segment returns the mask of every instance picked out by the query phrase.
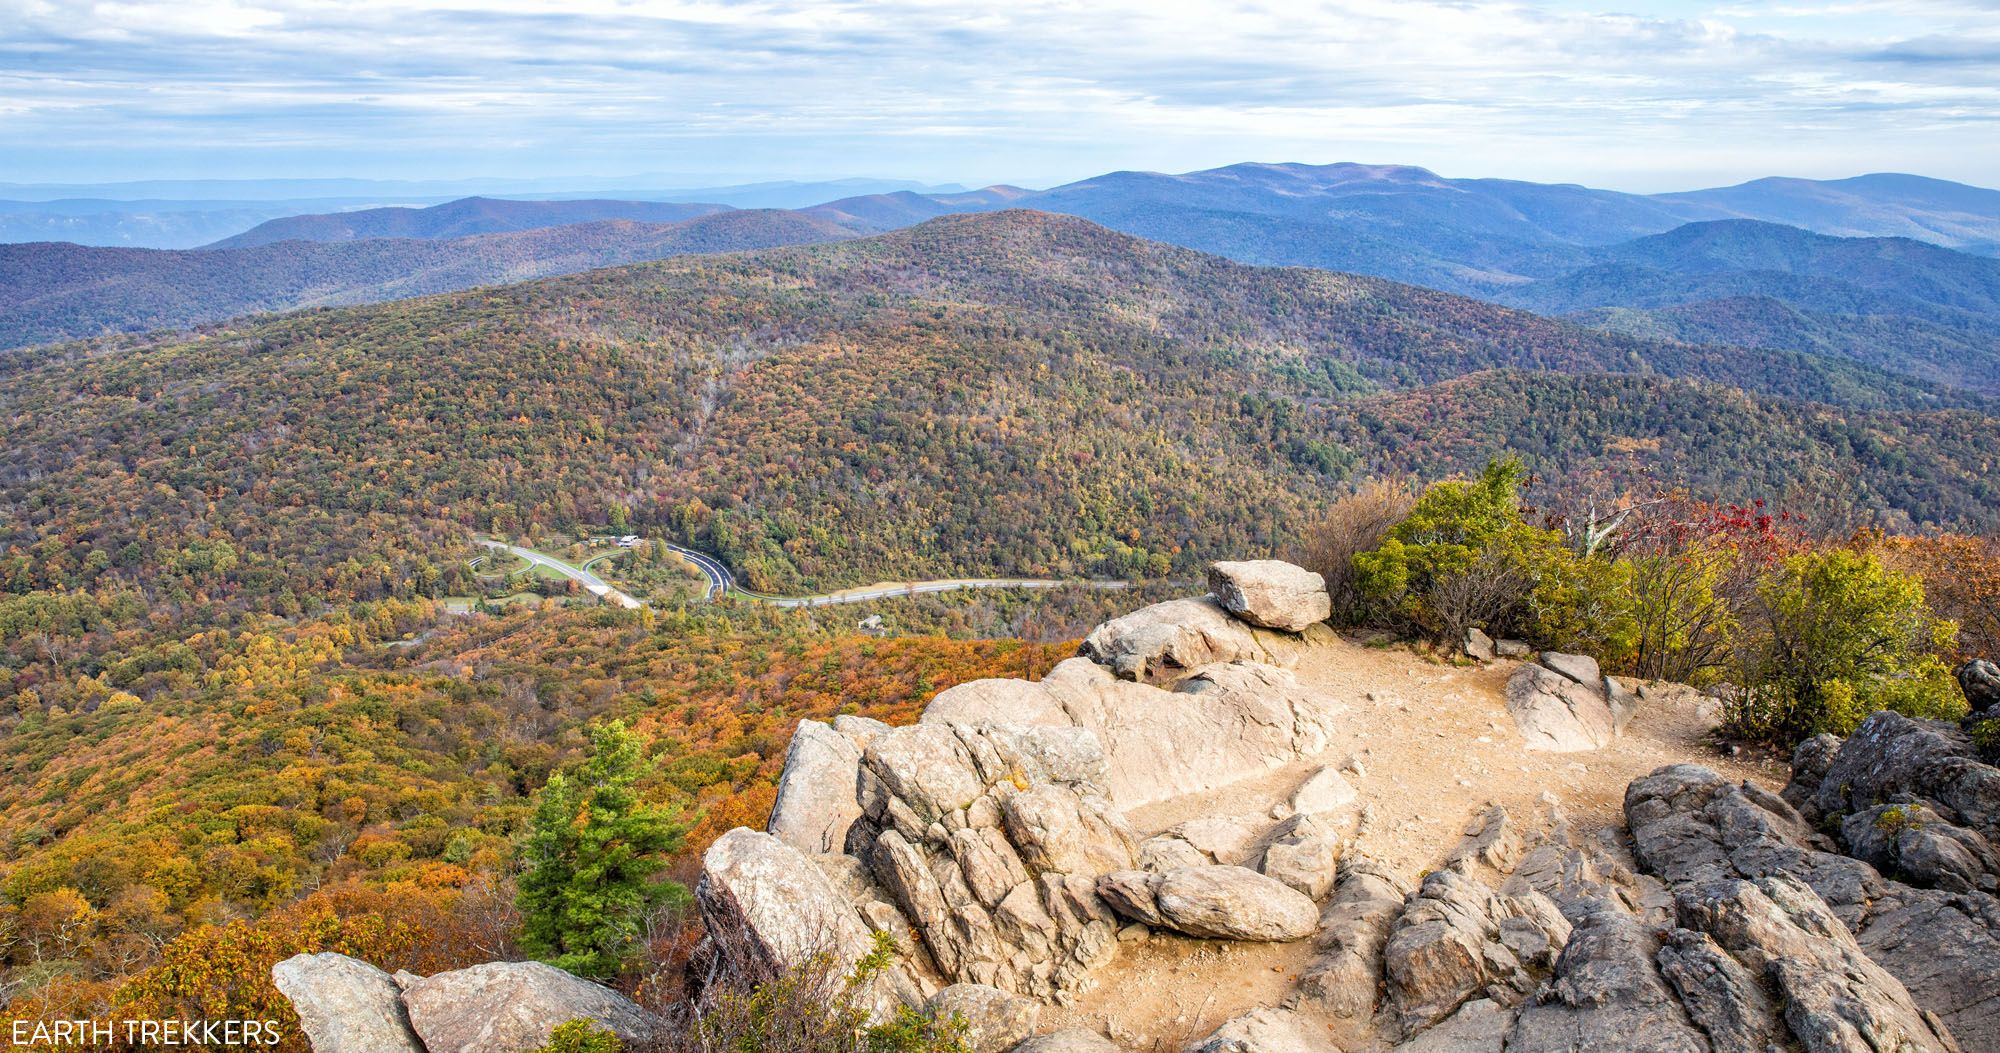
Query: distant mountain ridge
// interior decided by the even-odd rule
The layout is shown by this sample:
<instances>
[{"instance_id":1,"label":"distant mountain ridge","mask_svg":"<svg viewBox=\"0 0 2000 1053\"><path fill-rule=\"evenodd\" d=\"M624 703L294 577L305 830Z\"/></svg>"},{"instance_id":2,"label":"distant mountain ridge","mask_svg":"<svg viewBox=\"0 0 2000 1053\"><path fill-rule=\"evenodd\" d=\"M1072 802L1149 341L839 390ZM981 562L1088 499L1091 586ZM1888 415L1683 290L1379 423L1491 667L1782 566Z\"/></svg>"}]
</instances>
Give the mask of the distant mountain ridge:
<instances>
[{"instance_id":1,"label":"distant mountain ridge","mask_svg":"<svg viewBox=\"0 0 2000 1053\"><path fill-rule=\"evenodd\" d=\"M667 225L725 210L728 206L697 203L595 200L525 201L472 197L424 208L390 207L275 219L203 248L218 249L244 248L286 241L332 242L378 238L442 239L616 220Z\"/></svg>"}]
</instances>

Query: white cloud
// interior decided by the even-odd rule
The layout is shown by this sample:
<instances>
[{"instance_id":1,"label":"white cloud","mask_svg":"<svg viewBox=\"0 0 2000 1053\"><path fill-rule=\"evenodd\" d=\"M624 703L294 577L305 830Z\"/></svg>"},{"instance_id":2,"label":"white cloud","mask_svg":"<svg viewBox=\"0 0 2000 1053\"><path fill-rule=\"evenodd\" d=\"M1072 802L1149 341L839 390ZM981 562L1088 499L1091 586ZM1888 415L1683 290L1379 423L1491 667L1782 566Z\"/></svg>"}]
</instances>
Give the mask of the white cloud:
<instances>
[{"instance_id":1,"label":"white cloud","mask_svg":"<svg viewBox=\"0 0 2000 1053\"><path fill-rule=\"evenodd\" d=\"M867 170L939 178L1078 176L1113 167L1187 167L1245 159L1414 161L1462 173L1630 181L1649 148L1661 173L1694 158L1717 175L1791 171L1794 158L1847 171L1929 165L1935 173L1992 182L2000 145L1965 142L1963 127L2000 118L2000 72L1980 59L1998 39L1994 7L1966 0L1906 0L1800 7L1624 3L1617 12L1571 3L1345 0L1329 3L1058 2L970 5L960 0L639 0L343 0L110 0L92 5L0 0L0 142L40 144L0 160L0 179L66 176L199 164L298 172L494 174L493 165L601 171L738 168L784 175Z\"/></svg>"}]
</instances>

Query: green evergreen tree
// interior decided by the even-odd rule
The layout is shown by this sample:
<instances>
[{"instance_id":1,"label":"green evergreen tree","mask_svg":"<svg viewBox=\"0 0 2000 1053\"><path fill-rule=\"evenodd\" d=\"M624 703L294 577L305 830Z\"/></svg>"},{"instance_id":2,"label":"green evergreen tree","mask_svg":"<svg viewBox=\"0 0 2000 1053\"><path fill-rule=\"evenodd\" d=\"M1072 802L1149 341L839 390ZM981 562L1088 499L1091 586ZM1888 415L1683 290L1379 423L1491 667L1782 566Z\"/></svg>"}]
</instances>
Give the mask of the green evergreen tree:
<instances>
[{"instance_id":1,"label":"green evergreen tree","mask_svg":"<svg viewBox=\"0 0 2000 1053\"><path fill-rule=\"evenodd\" d=\"M580 976L609 979L640 952L644 919L656 906L689 897L684 887L657 877L666 856L680 849L687 827L670 810L643 802L634 788L648 767L638 737L616 720L593 729L590 756L570 773L555 773L540 792L523 853L525 870L519 882L518 902L523 916L522 947L532 955Z\"/></svg>"}]
</instances>

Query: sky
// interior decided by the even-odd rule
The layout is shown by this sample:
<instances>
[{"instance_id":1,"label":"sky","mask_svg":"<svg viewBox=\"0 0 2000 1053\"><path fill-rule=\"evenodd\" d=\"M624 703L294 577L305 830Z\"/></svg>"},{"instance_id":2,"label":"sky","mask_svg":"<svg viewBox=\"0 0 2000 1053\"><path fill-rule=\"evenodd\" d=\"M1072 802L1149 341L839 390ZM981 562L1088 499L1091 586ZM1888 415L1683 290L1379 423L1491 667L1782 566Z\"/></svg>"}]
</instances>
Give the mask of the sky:
<instances>
[{"instance_id":1,"label":"sky","mask_svg":"<svg viewBox=\"0 0 2000 1053\"><path fill-rule=\"evenodd\" d=\"M319 177L398 179L519 178L589 183L644 173L669 186L856 176L1045 186L1117 169L1191 170L1250 160L1419 164L1449 176L1501 176L1648 192L1732 183L1764 175L1833 177L1892 170L2000 186L2000 0L1857 0L1828 3L1684 3L1661 0L1274 2L821 0L172 0L0 0L0 182Z\"/></svg>"}]
</instances>

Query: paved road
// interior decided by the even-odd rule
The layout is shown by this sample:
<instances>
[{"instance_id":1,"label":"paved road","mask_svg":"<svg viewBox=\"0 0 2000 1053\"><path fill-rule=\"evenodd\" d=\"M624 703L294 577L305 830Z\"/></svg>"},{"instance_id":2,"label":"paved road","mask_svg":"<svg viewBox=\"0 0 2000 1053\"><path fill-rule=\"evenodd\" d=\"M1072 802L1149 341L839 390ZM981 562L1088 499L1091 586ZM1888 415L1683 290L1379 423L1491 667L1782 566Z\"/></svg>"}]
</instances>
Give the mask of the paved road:
<instances>
[{"instance_id":1,"label":"paved road","mask_svg":"<svg viewBox=\"0 0 2000 1053\"><path fill-rule=\"evenodd\" d=\"M535 565L546 566L579 583L587 592L606 601L628 609L635 609L646 605L642 601L613 587L596 575L584 569L527 548L489 540L481 540L480 544L493 549L504 550Z\"/></svg>"},{"instance_id":2,"label":"paved road","mask_svg":"<svg viewBox=\"0 0 2000 1053\"><path fill-rule=\"evenodd\" d=\"M703 598L708 601L730 592L749 600L790 608L851 604L892 597L930 594L966 589L1018 588L1047 589L1069 586L1103 589L1125 589L1129 582L1111 580L1095 581L1013 578L940 580L897 583L883 587L795 597L771 596L742 589L726 565L704 553L668 542L656 542L684 558L702 572L708 582ZM644 602L618 590L587 570L529 549L489 540L479 542L489 548L503 549L537 565L547 566L581 584L588 592L629 609L645 606Z\"/></svg>"}]
</instances>

